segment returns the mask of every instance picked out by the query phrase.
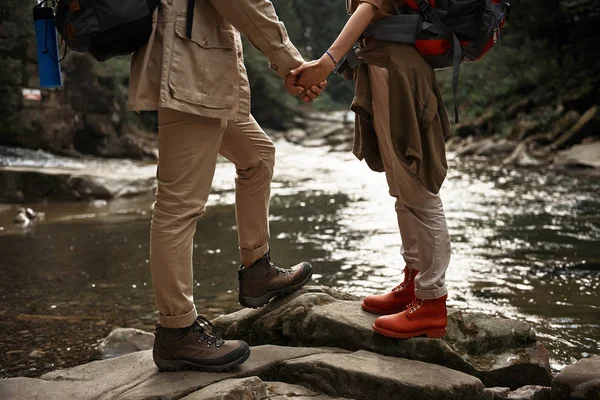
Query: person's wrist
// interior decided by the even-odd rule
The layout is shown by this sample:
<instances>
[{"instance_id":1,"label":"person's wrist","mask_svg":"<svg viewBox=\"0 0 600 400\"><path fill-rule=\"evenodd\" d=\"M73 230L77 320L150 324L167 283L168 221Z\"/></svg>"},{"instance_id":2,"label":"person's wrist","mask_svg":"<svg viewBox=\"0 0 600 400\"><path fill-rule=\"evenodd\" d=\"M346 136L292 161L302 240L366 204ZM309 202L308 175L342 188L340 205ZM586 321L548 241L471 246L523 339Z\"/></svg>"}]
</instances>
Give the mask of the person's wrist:
<instances>
[{"instance_id":1,"label":"person's wrist","mask_svg":"<svg viewBox=\"0 0 600 400\"><path fill-rule=\"evenodd\" d=\"M333 71L334 67L335 69L336 64L332 57L326 53L325 52L321 58L320 57L319 63L321 66L329 71Z\"/></svg>"}]
</instances>

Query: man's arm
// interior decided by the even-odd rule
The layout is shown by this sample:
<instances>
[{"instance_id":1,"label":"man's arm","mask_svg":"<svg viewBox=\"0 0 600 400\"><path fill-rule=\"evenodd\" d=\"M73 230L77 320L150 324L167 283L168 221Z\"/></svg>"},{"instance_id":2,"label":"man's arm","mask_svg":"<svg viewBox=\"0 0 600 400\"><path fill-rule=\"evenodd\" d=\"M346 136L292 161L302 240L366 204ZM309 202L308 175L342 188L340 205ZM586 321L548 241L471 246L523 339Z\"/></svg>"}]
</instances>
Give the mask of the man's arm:
<instances>
[{"instance_id":1,"label":"man's arm","mask_svg":"<svg viewBox=\"0 0 600 400\"><path fill-rule=\"evenodd\" d=\"M255 47L269 59L271 68L282 78L289 74L291 70L303 64L304 60L298 51L290 41L285 26L278 18L272 3L268 0L211 0L213 5L221 15L245 36L250 42Z\"/></svg>"}]
</instances>

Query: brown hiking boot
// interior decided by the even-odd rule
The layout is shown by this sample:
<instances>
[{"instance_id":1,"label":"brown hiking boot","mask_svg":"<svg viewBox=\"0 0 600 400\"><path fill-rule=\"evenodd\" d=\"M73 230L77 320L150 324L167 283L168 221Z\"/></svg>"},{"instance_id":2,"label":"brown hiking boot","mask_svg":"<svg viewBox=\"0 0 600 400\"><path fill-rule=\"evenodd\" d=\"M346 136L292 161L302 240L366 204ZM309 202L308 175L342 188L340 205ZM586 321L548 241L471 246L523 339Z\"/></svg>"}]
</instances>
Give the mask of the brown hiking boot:
<instances>
[{"instance_id":1,"label":"brown hiking boot","mask_svg":"<svg viewBox=\"0 0 600 400\"><path fill-rule=\"evenodd\" d=\"M189 327L179 329L165 328L157 324L153 352L154 362L161 371L176 371L184 369L192 369L210 372L223 372L228 371L246 361L250 355L250 348L244 341L225 341L216 335L214 325L204 317L198 316L197 320Z\"/></svg>"},{"instance_id":2,"label":"brown hiking boot","mask_svg":"<svg viewBox=\"0 0 600 400\"><path fill-rule=\"evenodd\" d=\"M286 270L280 268L270 261L270 256L268 252L267 254L257 261L251 267L245 268L242 266L238 269L239 289L239 303L245 307L256 308L264 306L274 297L289 294L305 285L310 279L312 275L312 266L306 262L302 262Z\"/></svg>"}]
</instances>

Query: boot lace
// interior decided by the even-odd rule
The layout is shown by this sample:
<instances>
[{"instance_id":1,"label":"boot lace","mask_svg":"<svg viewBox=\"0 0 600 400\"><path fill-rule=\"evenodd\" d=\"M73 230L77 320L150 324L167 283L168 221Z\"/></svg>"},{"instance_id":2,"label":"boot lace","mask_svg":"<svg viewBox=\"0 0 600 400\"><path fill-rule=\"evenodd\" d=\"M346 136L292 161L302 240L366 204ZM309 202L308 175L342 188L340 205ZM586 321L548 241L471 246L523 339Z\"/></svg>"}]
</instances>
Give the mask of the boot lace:
<instances>
[{"instance_id":1,"label":"boot lace","mask_svg":"<svg viewBox=\"0 0 600 400\"><path fill-rule=\"evenodd\" d=\"M414 301L409 304L406 308L407 312L411 314L421 307L423 303L423 300L418 298L417 297Z\"/></svg>"},{"instance_id":2,"label":"boot lace","mask_svg":"<svg viewBox=\"0 0 600 400\"><path fill-rule=\"evenodd\" d=\"M224 343L224 341L218 333L216 328L209 320L202 316L198 316L195 323L192 328L193 332L199 332L199 337L198 342L201 343L206 341L208 347L214 344L217 352Z\"/></svg>"},{"instance_id":3,"label":"boot lace","mask_svg":"<svg viewBox=\"0 0 600 400\"><path fill-rule=\"evenodd\" d=\"M402 283L401 283L392 289L393 293L394 292L401 290L402 290L407 287L412 277L413 271L412 269L407 269L407 274L406 272L405 278Z\"/></svg>"},{"instance_id":4,"label":"boot lace","mask_svg":"<svg viewBox=\"0 0 600 400\"><path fill-rule=\"evenodd\" d=\"M271 255L267 255L267 259L269 263L269 265L279 273L280 273L285 276L287 273L292 274L293 272L294 271L290 268L288 269L284 269L279 267L274 263L271 261L270 256Z\"/></svg>"}]
</instances>

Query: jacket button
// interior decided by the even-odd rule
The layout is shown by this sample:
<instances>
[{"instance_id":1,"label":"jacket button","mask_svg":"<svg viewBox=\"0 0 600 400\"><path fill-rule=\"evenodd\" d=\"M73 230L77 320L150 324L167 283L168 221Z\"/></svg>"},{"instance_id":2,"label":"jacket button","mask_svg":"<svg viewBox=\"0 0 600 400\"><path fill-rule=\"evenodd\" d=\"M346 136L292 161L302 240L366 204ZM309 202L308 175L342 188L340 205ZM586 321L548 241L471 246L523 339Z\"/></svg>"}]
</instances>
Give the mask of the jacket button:
<instances>
[{"instance_id":1,"label":"jacket button","mask_svg":"<svg viewBox=\"0 0 600 400\"><path fill-rule=\"evenodd\" d=\"M203 42L202 40L202 45L205 46L209 45L208 44L208 42L206 38L204 38Z\"/></svg>"}]
</instances>

